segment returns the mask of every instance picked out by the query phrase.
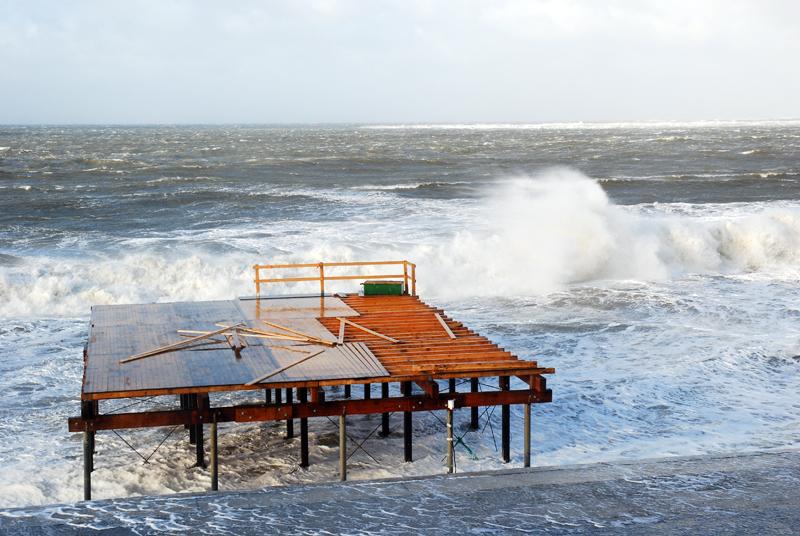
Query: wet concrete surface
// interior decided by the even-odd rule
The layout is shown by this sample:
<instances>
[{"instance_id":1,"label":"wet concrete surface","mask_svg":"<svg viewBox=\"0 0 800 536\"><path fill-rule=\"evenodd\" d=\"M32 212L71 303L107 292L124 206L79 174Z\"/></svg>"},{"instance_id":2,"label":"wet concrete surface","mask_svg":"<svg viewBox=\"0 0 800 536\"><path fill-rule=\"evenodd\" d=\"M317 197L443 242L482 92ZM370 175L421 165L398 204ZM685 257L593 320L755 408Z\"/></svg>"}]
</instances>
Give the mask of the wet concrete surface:
<instances>
[{"instance_id":1,"label":"wet concrete surface","mask_svg":"<svg viewBox=\"0 0 800 536\"><path fill-rule=\"evenodd\" d=\"M420 478L268 488L264 490L118 499L73 504L0 510L0 535L138 534L145 535L173 532L196 534L479 534L653 534L745 535L800 534L800 449L735 455L672 458L589 465L550 467Z\"/></svg>"}]
</instances>

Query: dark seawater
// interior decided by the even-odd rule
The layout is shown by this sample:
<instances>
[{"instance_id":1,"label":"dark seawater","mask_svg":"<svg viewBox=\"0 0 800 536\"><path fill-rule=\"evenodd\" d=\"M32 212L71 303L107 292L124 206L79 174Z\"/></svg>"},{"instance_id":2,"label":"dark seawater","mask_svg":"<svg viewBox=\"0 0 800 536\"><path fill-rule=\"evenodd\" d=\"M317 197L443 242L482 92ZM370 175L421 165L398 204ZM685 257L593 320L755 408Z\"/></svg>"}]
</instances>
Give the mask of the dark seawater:
<instances>
[{"instance_id":1,"label":"dark seawater","mask_svg":"<svg viewBox=\"0 0 800 536\"><path fill-rule=\"evenodd\" d=\"M362 260L405 258L418 262L421 294L513 351L556 367L555 403L536 409L536 463L549 464L796 446L800 407L800 308L797 303L800 253L800 122L765 123L377 126L0 127L0 390L0 461L5 471L0 506L75 500L80 492L79 439L66 433L66 417L76 413L87 318L91 304L227 298L252 293L250 266L257 261ZM313 471L295 471L296 446L282 440L280 427L238 426L226 430L228 487L247 487L335 478L336 452L324 446L331 432L325 423L312 424ZM209 475L192 467L184 438L165 444L152 463L142 466L115 435L100 438L97 497L205 489ZM432 415L415 423L421 446L415 464L402 464L400 439L373 446L386 463L358 458L354 478L441 472L441 426ZM499 467L493 438L489 430L464 437L474 454L459 453L462 470ZM129 433L146 451L159 443L163 431ZM374 425L366 419L353 430L366 436Z\"/></svg>"}]
</instances>

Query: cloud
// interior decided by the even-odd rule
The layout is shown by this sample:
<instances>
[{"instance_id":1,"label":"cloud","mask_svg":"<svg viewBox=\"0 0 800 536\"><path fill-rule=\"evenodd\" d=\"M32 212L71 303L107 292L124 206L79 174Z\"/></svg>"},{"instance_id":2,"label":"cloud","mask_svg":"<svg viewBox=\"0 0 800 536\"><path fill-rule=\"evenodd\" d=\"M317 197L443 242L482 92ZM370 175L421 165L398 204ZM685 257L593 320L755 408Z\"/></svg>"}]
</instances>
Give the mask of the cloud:
<instances>
[{"instance_id":1,"label":"cloud","mask_svg":"<svg viewBox=\"0 0 800 536\"><path fill-rule=\"evenodd\" d=\"M245 0L234 3L202 1L73 2L0 0L1 122L347 122L538 121L800 117L800 71L789 67L800 52L800 33L795 31L800 9L794 2L709 1L705 2L539 1L454 2L325 0L272 2Z\"/></svg>"}]
</instances>

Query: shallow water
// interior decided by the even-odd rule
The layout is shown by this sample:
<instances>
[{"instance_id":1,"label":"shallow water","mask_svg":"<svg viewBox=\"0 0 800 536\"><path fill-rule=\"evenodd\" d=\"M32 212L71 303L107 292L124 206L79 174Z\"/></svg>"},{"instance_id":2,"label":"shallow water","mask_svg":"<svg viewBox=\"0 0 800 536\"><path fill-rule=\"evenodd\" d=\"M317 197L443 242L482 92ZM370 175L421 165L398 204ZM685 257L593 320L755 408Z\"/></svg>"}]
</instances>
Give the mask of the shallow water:
<instances>
[{"instance_id":1,"label":"shallow water","mask_svg":"<svg viewBox=\"0 0 800 536\"><path fill-rule=\"evenodd\" d=\"M709 124L404 127L0 127L0 409L1 505L39 504L80 499L80 438L66 433L66 417L78 413L82 352L91 304L226 298L253 293L250 266L256 261L408 259L417 262L421 296L514 352L558 369L550 381L555 402L535 408L535 464L553 464L784 447L798 444L800 361L797 294L800 248L800 123L736 123ZM223 487L238 488L335 478L337 451L332 423L312 420L312 468L297 470L298 444L283 439L280 426L222 426ZM191 467L192 452L183 433L174 432L146 465L124 445L123 438L147 456L170 430L100 435L94 486L97 498L208 488L208 473ZM401 436L364 444L380 464L360 451L350 461L353 478L442 472L444 429L435 414L415 417L415 463L403 464ZM494 434L499 428L499 412L480 433L467 433L457 459L461 470L500 467ZM352 418L353 438L365 438L380 420ZM521 417L514 414L512 453L519 464ZM456 416L463 434L468 416ZM109 402L103 411L123 405Z\"/></svg>"}]
</instances>

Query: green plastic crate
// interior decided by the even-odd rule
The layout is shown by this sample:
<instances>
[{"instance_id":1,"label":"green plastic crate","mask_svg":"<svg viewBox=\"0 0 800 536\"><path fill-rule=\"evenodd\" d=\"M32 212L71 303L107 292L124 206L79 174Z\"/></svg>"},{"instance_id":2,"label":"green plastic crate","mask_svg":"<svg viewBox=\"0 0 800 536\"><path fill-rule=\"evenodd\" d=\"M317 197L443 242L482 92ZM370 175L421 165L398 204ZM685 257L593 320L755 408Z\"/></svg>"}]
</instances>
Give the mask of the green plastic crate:
<instances>
[{"instance_id":1,"label":"green plastic crate","mask_svg":"<svg viewBox=\"0 0 800 536\"><path fill-rule=\"evenodd\" d=\"M362 283L363 289L364 296L387 295L400 295L404 294L404 283L401 281L375 280L373 281L367 281Z\"/></svg>"}]
</instances>

